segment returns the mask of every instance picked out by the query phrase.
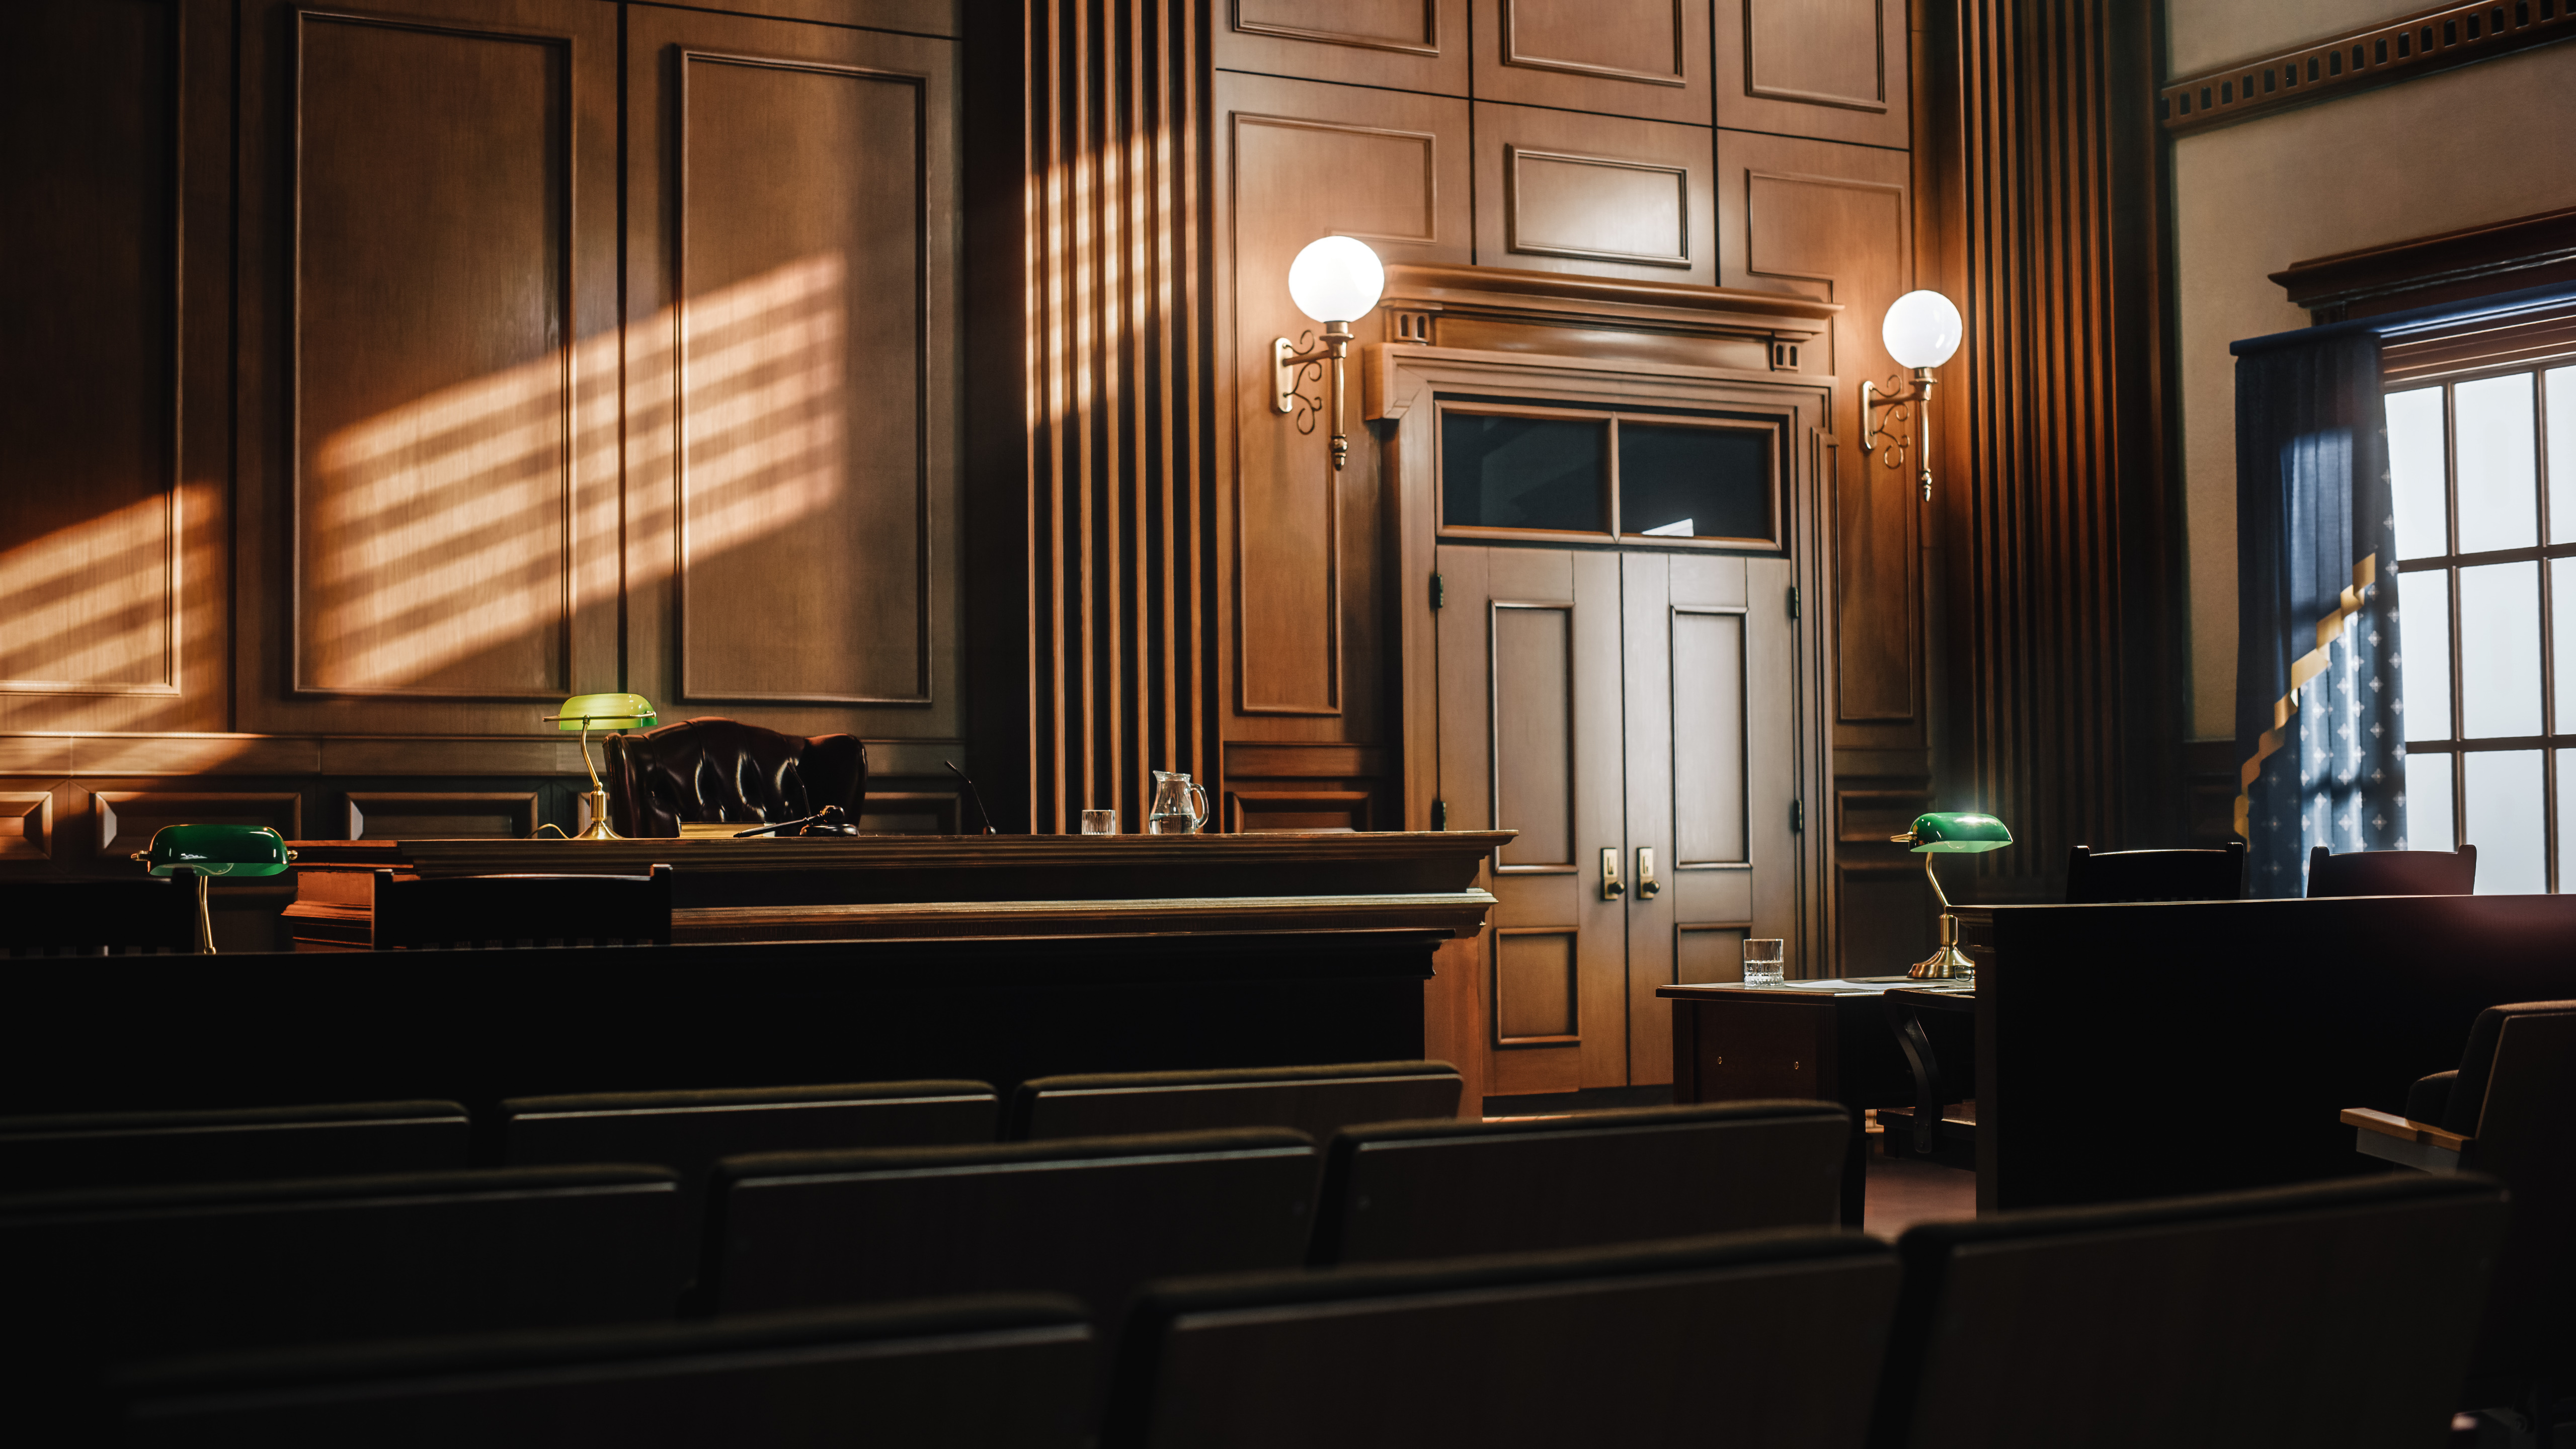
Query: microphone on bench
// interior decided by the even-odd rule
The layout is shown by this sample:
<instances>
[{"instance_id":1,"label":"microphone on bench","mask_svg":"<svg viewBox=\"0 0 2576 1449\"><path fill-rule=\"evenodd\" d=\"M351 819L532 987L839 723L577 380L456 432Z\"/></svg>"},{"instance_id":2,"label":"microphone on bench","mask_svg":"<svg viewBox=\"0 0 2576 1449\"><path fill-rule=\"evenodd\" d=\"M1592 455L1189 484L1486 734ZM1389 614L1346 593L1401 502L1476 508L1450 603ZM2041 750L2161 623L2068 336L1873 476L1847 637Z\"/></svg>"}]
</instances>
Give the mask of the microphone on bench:
<instances>
[{"instance_id":1,"label":"microphone on bench","mask_svg":"<svg viewBox=\"0 0 2576 1449\"><path fill-rule=\"evenodd\" d=\"M944 765L959 778L962 783L966 800L973 805L978 817L985 823L980 833L988 835L998 834L972 780L952 761L943 761Z\"/></svg>"}]
</instances>

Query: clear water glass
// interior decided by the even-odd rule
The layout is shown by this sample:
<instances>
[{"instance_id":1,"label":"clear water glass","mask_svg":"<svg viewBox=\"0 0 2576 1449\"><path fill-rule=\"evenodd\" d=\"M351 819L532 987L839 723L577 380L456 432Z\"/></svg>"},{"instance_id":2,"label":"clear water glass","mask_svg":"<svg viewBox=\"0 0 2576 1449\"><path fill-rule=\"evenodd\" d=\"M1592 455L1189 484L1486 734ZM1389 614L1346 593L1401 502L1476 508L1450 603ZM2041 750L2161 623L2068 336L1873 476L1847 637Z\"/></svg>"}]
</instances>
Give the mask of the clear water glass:
<instances>
[{"instance_id":1,"label":"clear water glass","mask_svg":"<svg viewBox=\"0 0 2576 1449\"><path fill-rule=\"evenodd\" d=\"M1743 983L1748 986L1777 986L1784 981L1784 939L1747 938L1742 942L1743 962Z\"/></svg>"},{"instance_id":2,"label":"clear water glass","mask_svg":"<svg viewBox=\"0 0 2576 1449\"><path fill-rule=\"evenodd\" d=\"M1118 833L1117 814L1116 809L1086 809L1081 812L1080 833L1086 835L1113 835Z\"/></svg>"}]
</instances>

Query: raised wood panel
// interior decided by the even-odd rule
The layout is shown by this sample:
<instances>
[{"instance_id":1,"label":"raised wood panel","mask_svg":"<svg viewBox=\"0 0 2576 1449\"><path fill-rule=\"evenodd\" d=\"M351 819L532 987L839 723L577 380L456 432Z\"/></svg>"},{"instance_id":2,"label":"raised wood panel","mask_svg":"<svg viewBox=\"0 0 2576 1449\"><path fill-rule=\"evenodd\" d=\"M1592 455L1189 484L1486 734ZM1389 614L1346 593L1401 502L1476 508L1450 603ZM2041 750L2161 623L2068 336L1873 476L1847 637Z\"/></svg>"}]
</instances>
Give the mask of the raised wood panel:
<instances>
[{"instance_id":1,"label":"raised wood panel","mask_svg":"<svg viewBox=\"0 0 2576 1449\"><path fill-rule=\"evenodd\" d=\"M1469 88L1469 0L1216 0L1212 54L1218 68L1283 75L1327 77L1342 83L1387 87L1465 97Z\"/></svg>"},{"instance_id":2,"label":"raised wood panel","mask_svg":"<svg viewBox=\"0 0 2576 1449\"><path fill-rule=\"evenodd\" d=\"M0 791L0 861L33 861L51 859L53 839L53 796L47 791Z\"/></svg>"},{"instance_id":3,"label":"raised wood panel","mask_svg":"<svg viewBox=\"0 0 2576 1449\"><path fill-rule=\"evenodd\" d=\"M1505 158L1507 248L1512 254L1684 268L1691 265L1691 238L1689 234L1690 176L1684 167L1608 158L1553 153L1512 147Z\"/></svg>"},{"instance_id":4,"label":"raised wood panel","mask_svg":"<svg viewBox=\"0 0 2576 1449\"><path fill-rule=\"evenodd\" d=\"M1494 751L1493 788L1496 818L1520 833L1497 857L1504 868L1578 865L1574 829L1575 760L1573 674L1574 606L1497 602L1492 605L1490 655Z\"/></svg>"},{"instance_id":5,"label":"raised wood panel","mask_svg":"<svg viewBox=\"0 0 2576 1449\"><path fill-rule=\"evenodd\" d=\"M1475 94L1479 100L1582 110L1704 125L1711 119L1709 12L1707 0L1477 0Z\"/></svg>"},{"instance_id":6,"label":"raised wood panel","mask_svg":"<svg viewBox=\"0 0 2576 1449\"><path fill-rule=\"evenodd\" d=\"M236 729L264 732L414 732L519 733L570 690L618 688L617 417L617 14L576 0L410 0L355 16L297 9L283 0L245 0L239 29L237 506Z\"/></svg>"},{"instance_id":7,"label":"raised wood panel","mask_svg":"<svg viewBox=\"0 0 2576 1449\"><path fill-rule=\"evenodd\" d=\"M912 704L930 699L929 490L925 403L930 384L928 265L940 229L930 211L927 78L764 58L685 52L679 58L676 359L671 401L679 461L681 676L685 699Z\"/></svg>"},{"instance_id":8,"label":"raised wood panel","mask_svg":"<svg viewBox=\"0 0 2576 1449\"><path fill-rule=\"evenodd\" d=\"M345 827L347 840L391 840L491 836L521 838L533 835L538 828L539 798L536 792L472 792L352 791L345 796Z\"/></svg>"},{"instance_id":9,"label":"raised wood panel","mask_svg":"<svg viewBox=\"0 0 2576 1449\"><path fill-rule=\"evenodd\" d=\"M224 728L226 599L225 409L231 369L224 289L230 192L225 152L231 125L231 8L214 0L37 0L10 7L10 38L21 61L0 93L0 174L9 177L0 233L0 439L0 730L159 730ZM180 325L183 306L211 325Z\"/></svg>"},{"instance_id":10,"label":"raised wood panel","mask_svg":"<svg viewBox=\"0 0 2576 1449\"><path fill-rule=\"evenodd\" d=\"M1747 861L1746 808L1747 759L1745 614L1675 608L1669 615L1674 819L1673 867Z\"/></svg>"},{"instance_id":11,"label":"raised wood panel","mask_svg":"<svg viewBox=\"0 0 2576 1449\"><path fill-rule=\"evenodd\" d=\"M1708 128L1479 102L1476 106L1477 261L1484 265L1707 284L1717 280L1716 206L1713 191L1713 134Z\"/></svg>"},{"instance_id":12,"label":"raised wood panel","mask_svg":"<svg viewBox=\"0 0 2576 1449\"><path fill-rule=\"evenodd\" d=\"M1570 1041L1581 1036L1576 940L1573 932L1504 927L1496 931L1495 1006L1495 1043L1504 1044Z\"/></svg>"},{"instance_id":13,"label":"raised wood panel","mask_svg":"<svg viewBox=\"0 0 2576 1449\"><path fill-rule=\"evenodd\" d=\"M1675 950L1676 984L1691 984L1737 982L1742 981L1742 943L1749 934L1749 926L1677 926Z\"/></svg>"},{"instance_id":14,"label":"raised wood panel","mask_svg":"<svg viewBox=\"0 0 2576 1449\"><path fill-rule=\"evenodd\" d=\"M1842 380L1835 397L1832 504L1837 558L1833 636L1838 747L1919 747L1923 740L1922 514L1911 467L1890 470L1858 446L1865 429L1856 396L1858 380L1903 381L1879 335L1885 310L1913 281L1909 158L1900 153L1822 142L1725 133L1725 278L1733 285L1797 291L1844 306L1807 363Z\"/></svg>"},{"instance_id":15,"label":"raised wood panel","mask_svg":"<svg viewBox=\"0 0 2576 1449\"><path fill-rule=\"evenodd\" d=\"M960 791L880 790L872 788L863 804L858 824L861 832L875 834L911 834L953 836L966 833L961 823L962 799Z\"/></svg>"},{"instance_id":16,"label":"raised wood panel","mask_svg":"<svg viewBox=\"0 0 2576 1449\"><path fill-rule=\"evenodd\" d=\"M23 61L0 94L0 174L9 177L9 202L0 215L0 405L0 621L0 692L170 694L178 689L179 546L176 459L179 267L179 6L142 0L44 0L12 11L12 40Z\"/></svg>"},{"instance_id":17,"label":"raised wood panel","mask_svg":"<svg viewBox=\"0 0 2576 1449\"><path fill-rule=\"evenodd\" d=\"M1271 339L1310 335L1317 325L1296 310L1286 290L1286 271L1297 252L1320 235L1347 234L1366 240L1386 261L1470 260L1468 113L1463 101L1224 74L1218 76L1224 254L1230 270L1232 423L1237 465L1231 510L1236 708L1245 715L1325 716L1306 737L1370 741L1383 711L1379 673L1382 597L1378 457L1354 411L1345 423L1355 439L1347 470L1333 471L1323 424L1303 432L1270 403ZM1356 320L1357 349L1381 337L1381 316Z\"/></svg>"},{"instance_id":18,"label":"raised wood panel","mask_svg":"<svg viewBox=\"0 0 2576 1449\"><path fill-rule=\"evenodd\" d=\"M174 824L239 824L268 827L288 839L302 839L302 795L289 792L210 792L156 791L94 791L92 801L98 838L97 853L101 858L119 860L147 846L155 830Z\"/></svg>"},{"instance_id":19,"label":"raised wood panel","mask_svg":"<svg viewBox=\"0 0 2576 1449\"><path fill-rule=\"evenodd\" d=\"M1906 7L1891 0L1717 0L1714 33L1716 61L1716 120L1721 127L1900 148L1908 146L1911 132L1910 48Z\"/></svg>"},{"instance_id":20,"label":"raised wood panel","mask_svg":"<svg viewBox=\"0 0 2576 1449\"><path fill-rule=\"evenodd\" d=\"M559 699L571 686L573 388L572 107L569 43L559 38L494 30L430 28L300 12L296 34L294 212L295 688L304 692Z\"/></svg>"},{"instance_id":21,"label":"raised wood panel","mask_svg":"<svg viewBox=\"0 0 2576 1449\"><path fill-rule=\"evenodd\" d=\"M719 703L723 713L789 732L951 737L961 731L958 514L959 250L956 45L941 39L642 6L627 12L628 113L662 118L648 130L630 129L626 157L625 543L629 686L653 698Z\"/></svg>"},{"instance_id":22,"label":"raised wood panel","mask_svg":"<svg viewBox=\"0 0 2576 1449\"><path fill-rule=\"evenodd\" d=\"M1372 794L1362 790L1271 789L1230 789L1225 796L1227 829L1237 831L1366 831L1373 828Z\"/></svg>"}]
</instances>

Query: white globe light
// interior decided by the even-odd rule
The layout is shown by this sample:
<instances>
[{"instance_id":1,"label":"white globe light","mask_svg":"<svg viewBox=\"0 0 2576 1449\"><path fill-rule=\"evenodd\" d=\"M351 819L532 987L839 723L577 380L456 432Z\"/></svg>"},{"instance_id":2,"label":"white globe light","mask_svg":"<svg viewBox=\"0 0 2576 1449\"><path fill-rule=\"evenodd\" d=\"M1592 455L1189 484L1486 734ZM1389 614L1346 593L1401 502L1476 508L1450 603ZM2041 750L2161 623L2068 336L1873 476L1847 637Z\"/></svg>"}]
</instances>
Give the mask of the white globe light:
<instances>
[{"instance_id":1,"label":"white globe light","mask_svg":"<svg viewBox=\"0 0 2576 1449\"><path fill-rule=\"evenodd\" d=\"M1963 323L1959 311L1948 299L1935 291L1919 290L1903 295L1888 308L1881 333L1887 352L1899 366L1909 369L1939 367L1955 353L1962 339Z\"/></svg>"},{"instance_id":2,"label":"white globe light","mask_svg":"<svg viewBox=\"0 0 2576 1449\"><path fill-rule=\"evenodd\" d=\"M1289 270L1288 285L1292 298L1301 311L1318 322L1348 322L1366 316L1376 305L1384 287L1384 269L1377 255L1363 243L1350 237L1329 236L1311 243L1298 254Z\"/></svg>"}]
</instances>

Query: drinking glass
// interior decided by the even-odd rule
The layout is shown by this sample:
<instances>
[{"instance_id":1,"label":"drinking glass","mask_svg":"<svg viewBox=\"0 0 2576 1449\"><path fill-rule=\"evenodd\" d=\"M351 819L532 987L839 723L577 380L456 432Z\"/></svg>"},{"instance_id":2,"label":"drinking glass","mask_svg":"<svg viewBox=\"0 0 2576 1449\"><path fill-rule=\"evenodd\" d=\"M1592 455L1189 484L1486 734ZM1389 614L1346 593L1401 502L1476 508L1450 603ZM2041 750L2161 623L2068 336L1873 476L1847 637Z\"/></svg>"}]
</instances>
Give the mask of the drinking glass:
<instances>
[{"instance_id":1,"label":"drinking glass","mask_svg":"<svg viewBox=\"0 0 2576 1449\"><path fill-rule=\"evenodd\" d=\"M1089 835L1113 835L1118 833L1117 813L1115 809L1086 809L1081 812L1080 834Z\"/></svg>"},{"instance_id":2,"label":"drinking glass","mask_svg":"<svg viewBox=\"0 0 2576 1449\"><path fill-rule=\"evenodd\" d=\"M1742 942L1743 962L1743 983L1748 986L1778 986L1784 979L1784 939L1747 938Z\"/></svg>"}]
</instances>

